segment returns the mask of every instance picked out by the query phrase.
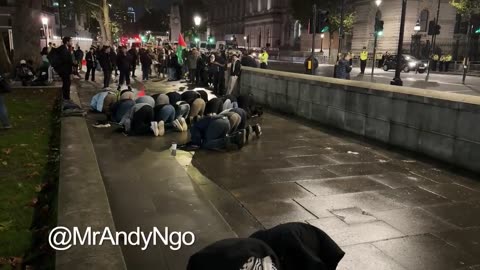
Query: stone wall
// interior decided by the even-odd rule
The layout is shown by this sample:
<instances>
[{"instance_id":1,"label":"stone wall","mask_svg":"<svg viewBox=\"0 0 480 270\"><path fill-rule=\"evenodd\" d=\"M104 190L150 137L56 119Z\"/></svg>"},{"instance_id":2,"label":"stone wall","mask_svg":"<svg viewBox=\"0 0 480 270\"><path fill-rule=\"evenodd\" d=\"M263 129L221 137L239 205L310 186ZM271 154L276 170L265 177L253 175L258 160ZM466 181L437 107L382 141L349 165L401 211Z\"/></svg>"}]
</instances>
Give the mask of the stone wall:
<instances>
[{"instance_id":1,"label":"stone wall","mask_svg":"<svg viewBox=\"0 0 480 270\"><path fill-rule=\"evenodd\" d=\"M277 111L285 112L386 143L424 154L480 173L480 112L480 97L380 84L345 80L268 70L253 69L244 67L240 82L241 93L252 93L258 102Z\"/></svg>"}]
</instances>

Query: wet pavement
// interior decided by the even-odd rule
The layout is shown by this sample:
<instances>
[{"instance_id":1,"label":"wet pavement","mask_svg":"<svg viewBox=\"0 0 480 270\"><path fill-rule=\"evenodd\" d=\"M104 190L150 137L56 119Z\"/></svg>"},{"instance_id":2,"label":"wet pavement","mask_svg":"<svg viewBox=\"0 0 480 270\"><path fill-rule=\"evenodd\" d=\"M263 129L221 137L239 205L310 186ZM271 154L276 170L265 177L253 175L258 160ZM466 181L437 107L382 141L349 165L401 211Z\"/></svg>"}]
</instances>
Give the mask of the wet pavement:
<instances>
[{"instance_id":1,"label":"wet pavement","mask_svg":"<svg viewBox=\"0 0 480 270\"><path fill-rule=\"evenodd\" d=\"M146 137L126 137L109 129L91 129L90 131L109 197L117 229L128 229L133 226L172 225L181 229L196 230L201 240L195 247L183 249L177 253L156 249L140 252L137 247L122 249L129 269L148 269L155 264L157 269L182 269L190 254L210 241L233 236L245 237L257 229L293 221L307 222L324 230L347 252L337 269L412 269L480 269L480 176L462 172L448 165L341 132L323 127L295 118L268 112L259 120L264 134L261 139L252 141L240 151L226 153L207 151L199 151L193 155L183 152L175 164L166 153L172 141L181 142L187 139L185 134L171 133L162 138ZM175 83L150 82L146 84L147 92L163 92L182 86ZM95 91L89 83L81 82L80 98L86 105ZM102 116L89 113L89 124ZM189 177L176 175L186 167ZM199 209L192 209L192 205L199 205ZM207 207L207 201L214 209ZM169 258L174 254L176 259Z\"/></svg>"}]
</instances>

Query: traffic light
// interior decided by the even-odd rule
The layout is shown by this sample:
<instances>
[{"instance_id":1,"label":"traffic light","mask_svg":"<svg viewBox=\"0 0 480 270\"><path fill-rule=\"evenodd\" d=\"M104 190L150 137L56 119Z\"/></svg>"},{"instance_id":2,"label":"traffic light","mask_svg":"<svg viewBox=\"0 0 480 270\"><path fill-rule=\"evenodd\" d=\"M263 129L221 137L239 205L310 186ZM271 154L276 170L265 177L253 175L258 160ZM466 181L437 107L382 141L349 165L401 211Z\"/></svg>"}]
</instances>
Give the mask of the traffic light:
<instances>
[{"instance_id":1,"label":"traffic light","mask_svg":"<svg viewBox=\"0 0 480 270\"><path fill-rule=\"evenodd\" d=\"M328 27L329 19L329 11L319 10L317 12L317 18L315 26L315 32L319 34L322 33L328 32L329 30L329 25ZM309 33L312 34L313 32L313 28L312 19L310 19L309 24Z\"/></svg>"},{"instance_id":2,"label":"traffic light","mask_svg":"<svg viewBox=\"0 0 480 270\"><path fill-rule=\"evenodd\" d=\"M375 33L378 37L379 36L383 35L384 27L384 21L379 19L380 18L376 18L375 21L375 25L374 30L375 28Z\"/></svg>"},{"instance_id":3,"label":"traffic light","mask_svg":"<svg viewBox=\"0 0 480 270\"><path fill-rule=\"evenodd\" d=\"M208 43L210 44L214 44L215 43L215 39L211 36L209 36L208 39Z\"/></svg>"},{"instance_id":4,"label":"traffic light","mask_svg":"<svg viewBox=\"0 0 480 270\"><path fill-rule=\"evenodd\" d=\"M435 21L431 21L429 22L428 35L439 35L440 33L441 26L436 24Z\"/></svg>"}]
</instances>

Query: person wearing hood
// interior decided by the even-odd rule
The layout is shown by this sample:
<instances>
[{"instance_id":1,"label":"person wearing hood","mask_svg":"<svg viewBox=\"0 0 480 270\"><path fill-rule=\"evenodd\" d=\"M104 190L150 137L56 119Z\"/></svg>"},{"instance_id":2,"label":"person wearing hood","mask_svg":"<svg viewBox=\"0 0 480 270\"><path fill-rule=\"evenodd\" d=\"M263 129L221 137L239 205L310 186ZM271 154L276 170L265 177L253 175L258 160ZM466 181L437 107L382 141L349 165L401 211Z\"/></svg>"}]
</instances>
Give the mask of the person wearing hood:
<instances>
[{"instance_id":1,"label":"person wearing hood","mask_svg":"<svg viewBox=\"0 0 480 270\"><path fill-rule=\"evenodd\" d=\"M336 78L349 80L350 78L350 73L352 69L352 68L350 65L350 55L348 54L344 54L342 58L342 59L339 60L337 65L336 68Z\"/></svg>"}]
</instances>

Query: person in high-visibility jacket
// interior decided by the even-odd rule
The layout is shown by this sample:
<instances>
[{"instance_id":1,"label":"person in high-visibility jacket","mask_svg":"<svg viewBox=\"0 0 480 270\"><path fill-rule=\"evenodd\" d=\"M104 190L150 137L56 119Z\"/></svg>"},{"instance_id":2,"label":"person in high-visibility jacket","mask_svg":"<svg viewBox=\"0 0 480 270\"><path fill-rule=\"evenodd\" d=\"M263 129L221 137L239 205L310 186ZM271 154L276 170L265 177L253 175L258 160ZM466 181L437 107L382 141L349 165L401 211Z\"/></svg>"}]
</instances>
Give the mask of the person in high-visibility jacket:
<instances>
[{"instance_id":1,"label":"person in high-visibility jacket","mask_svg":"<svg viewBox=\"0 0 480 270\"><path fill-rule=\"evenodd\" d=\"M451 54L447 54L445 57L445 72L448 72L449 70L449 65L452 60L452 56Z\"/></svg>"},{"instance_id":2,"label":"person in high-visibility jacket","mask_svg":"<svg viewBox=\"0 0 480 270\"><path fill-rule=\"evenodd\" d=\"M432 55L432 71L436 71L437 69L437 65L440 58L439 59L439 55L435 53L435 54Z\"/></svg>"},{"instance_id":3,"label":"person in high-visibility jacket","mask_svg":"<svg viewBox=\"0 0 480 270\"><path fill-rule=\"evenodd\" d=\"M364 74L366 68L368 57L368 50L367 52L366 47L363 47L363 49L361 53L360 54L360 63L361 73L359 74Z\"/></svg>"},{"instance_id":4,"label":"person in high-visibility jacket","mask_svg":"<svg viewBox=\"0 0 480 270\"><path fill-rule=\"evenodd\" d=\"M258 59L259 57L260 67L262 69L267 69L268 67L268 62L269 56L266 50L264 49L262 49L261 54L260 52Z\"/></svg>"},{"instance_id":5,"label":"person in high-visibility jacket","mask_svg":"<svg viewBox=\"0 0 480 270\"><path fill-rule=\"evenodd\" d=\"M444 71L445 55L441 55L439 65L439 71L442 72Z\"/></svg>"}]
</instances>

